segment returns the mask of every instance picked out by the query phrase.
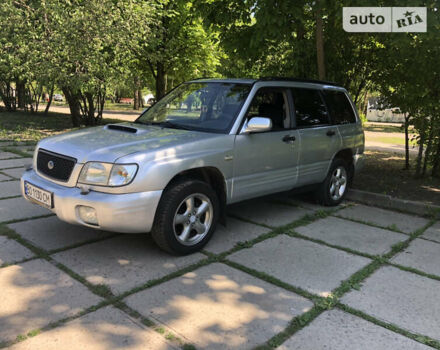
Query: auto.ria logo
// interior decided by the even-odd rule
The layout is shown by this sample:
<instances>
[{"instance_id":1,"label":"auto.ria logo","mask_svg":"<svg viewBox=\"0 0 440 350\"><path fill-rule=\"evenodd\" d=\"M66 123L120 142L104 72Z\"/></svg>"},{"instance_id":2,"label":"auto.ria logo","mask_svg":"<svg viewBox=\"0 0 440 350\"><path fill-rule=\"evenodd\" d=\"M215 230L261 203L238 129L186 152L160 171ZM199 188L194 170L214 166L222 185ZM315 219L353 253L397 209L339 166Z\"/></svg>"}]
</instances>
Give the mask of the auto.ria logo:
<instances>
[{"instance_id":1,"label":"auto.ria logo","mask_svg":"<svg viewBox=\"0 0 440 350\"><path fill-rule=\"evenodd\" d=\"M345 31L350 32L427 32L427 11L426 7L343 7L343 27Z\"/></svg>"}]
</instances>

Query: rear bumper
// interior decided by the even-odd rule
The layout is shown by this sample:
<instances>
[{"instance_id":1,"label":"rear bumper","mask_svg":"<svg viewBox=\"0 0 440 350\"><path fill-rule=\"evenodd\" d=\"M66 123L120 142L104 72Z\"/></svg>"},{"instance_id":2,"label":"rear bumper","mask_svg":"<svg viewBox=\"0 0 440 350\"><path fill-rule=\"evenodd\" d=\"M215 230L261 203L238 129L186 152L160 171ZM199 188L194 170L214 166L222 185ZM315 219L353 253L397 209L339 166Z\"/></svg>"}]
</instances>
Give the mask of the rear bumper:
<instances>
[{"instance_id":1,"label":"rear bumper","mask_svg":"<svg viewBox=\"0 0 440 350\"><path fill-rule=\"evenodd\" d=\"M136 193L120 194L113 194L91 191L87 194L83 195L79 188L61 186L45 179L36 174L34 170L29 170L22 175L21 182L21 189L23 197L28 200L24 193L23 181L27 181L32 184L53 193L53 201L54 207L52 210L60 219L69 223L82 225L108 231L127 233L136 233L149 232L152 227L158 203L161 197L162 191L153 191ZM84 222L79 216L78 209L80 205L91 207L96 210L98 221L98 225L91 225Z\"/></svg>"}]
</instances>

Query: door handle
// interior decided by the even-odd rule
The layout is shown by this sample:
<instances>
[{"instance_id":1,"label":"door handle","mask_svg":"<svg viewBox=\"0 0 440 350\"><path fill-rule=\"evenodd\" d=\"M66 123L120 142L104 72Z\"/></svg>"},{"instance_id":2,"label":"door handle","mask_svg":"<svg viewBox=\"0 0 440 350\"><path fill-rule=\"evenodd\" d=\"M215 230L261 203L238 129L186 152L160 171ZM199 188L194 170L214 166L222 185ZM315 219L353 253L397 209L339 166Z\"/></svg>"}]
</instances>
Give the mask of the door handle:
<instances>
[{"instance_id":1,"label":"door handle","mask_svg":"<svg viewBox=\"0 0 440 350\"><path fill-rule=\"evenodd\" d=\"M333 130L328 130L330 131L327 131L326 135L329 136L333 136L337 133Z\"/></svg>"},{"instance_id":2,"label":"door handle","mask_svg":"<svg viewBox=\"0 0 440 350\"><path fill-rule=\"evenodd\" d=\"M289 143L293 143L296 139L296 137L295 136L285 135L282 139L283 142Z\"/></svg>"}]
</instances>

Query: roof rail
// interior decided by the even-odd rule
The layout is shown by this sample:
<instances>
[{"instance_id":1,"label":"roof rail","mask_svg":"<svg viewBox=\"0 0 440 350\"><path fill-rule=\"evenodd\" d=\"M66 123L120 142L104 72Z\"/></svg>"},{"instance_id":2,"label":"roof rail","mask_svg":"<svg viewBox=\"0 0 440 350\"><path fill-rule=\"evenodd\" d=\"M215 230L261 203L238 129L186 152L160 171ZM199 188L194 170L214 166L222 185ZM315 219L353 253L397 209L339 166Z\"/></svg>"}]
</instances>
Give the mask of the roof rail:
<instances>
[{"instance_id":1,"label":"roof rail","mask_svg":"<svg viewBox=\"0 0 440 350\"><path fill-rule=\"evenodd\" d=\"M299 78L287 77L261 77L257 80L262 81L290 81L297 82L312 83L329 85L336 86L341 86L341 85L334 82L310 79Z\"/></svg>"}]
</instances>

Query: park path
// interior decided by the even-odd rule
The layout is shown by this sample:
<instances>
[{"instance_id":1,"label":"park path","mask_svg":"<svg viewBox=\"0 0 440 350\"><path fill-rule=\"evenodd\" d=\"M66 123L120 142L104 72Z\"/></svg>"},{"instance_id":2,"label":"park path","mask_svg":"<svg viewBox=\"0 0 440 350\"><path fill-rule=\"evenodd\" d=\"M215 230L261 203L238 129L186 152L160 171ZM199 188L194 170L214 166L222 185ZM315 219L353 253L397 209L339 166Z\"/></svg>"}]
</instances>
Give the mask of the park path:
<instances>
[{"instance_id":1,"label":"park path","mask_svg":"<svg viewBox=\"0 0 440 350\"><path fill-rule=\"evenodd\" d=\"M115 119L119 119L125 121L133 121L139 116L142 111L143 110L133 111L126 111L108 110L104 110L103 114L103 118ZM52 112L59 113L70 114L70 110L69 107L65 106L61 106L51 105L50 110Z\"/></svg>"}]
</instances>

